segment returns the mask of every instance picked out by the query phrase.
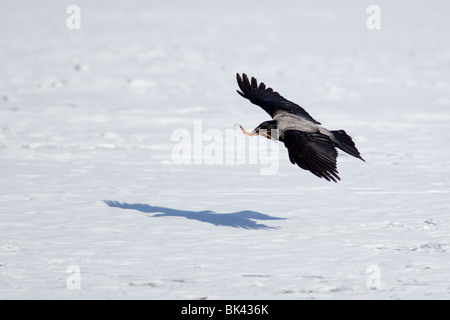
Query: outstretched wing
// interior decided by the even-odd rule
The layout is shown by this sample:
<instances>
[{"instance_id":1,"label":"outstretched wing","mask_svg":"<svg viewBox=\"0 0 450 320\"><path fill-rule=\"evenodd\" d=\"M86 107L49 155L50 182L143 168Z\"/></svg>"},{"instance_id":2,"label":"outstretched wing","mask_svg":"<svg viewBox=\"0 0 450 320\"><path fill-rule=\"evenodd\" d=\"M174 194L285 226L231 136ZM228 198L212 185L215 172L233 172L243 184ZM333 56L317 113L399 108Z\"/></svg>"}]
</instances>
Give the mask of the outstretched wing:
<instances>
[{"instance_id":1,"label":"outstretched wing","mask_svg":"<svg viewBox=\"0 0 450 320\"><path fill-rule=\"evenodd\" d=\"M245 72L242 77L238 74L236 75L238 84L241 91L236 90L241 96L249 100L263 109L273 118L274 114L279 110L283 110L293 114L297 115L319 125L320 123L314 119L300 106L286 99L276 92L271 88L266 88L265 84L261 82L259 86L256 79L252 77L250 82Z\"/></svg>"},{"instance_id":2,"label":"outstretched wing","mask_svg":"<svg viewBox=\"0 0 450 320\"><path fill-rule=\"evenodd\" d=\"M284 132L283 142L288 150L289 156L291 162L306 170L308 170L320 178L324 178L328 181L332 181L336 182L341 179L339 178L336 164L337 152L330 138L327 136L318 132L316 133L310 133L294 130L288 130Z\"/></svg>"}]
</instances>

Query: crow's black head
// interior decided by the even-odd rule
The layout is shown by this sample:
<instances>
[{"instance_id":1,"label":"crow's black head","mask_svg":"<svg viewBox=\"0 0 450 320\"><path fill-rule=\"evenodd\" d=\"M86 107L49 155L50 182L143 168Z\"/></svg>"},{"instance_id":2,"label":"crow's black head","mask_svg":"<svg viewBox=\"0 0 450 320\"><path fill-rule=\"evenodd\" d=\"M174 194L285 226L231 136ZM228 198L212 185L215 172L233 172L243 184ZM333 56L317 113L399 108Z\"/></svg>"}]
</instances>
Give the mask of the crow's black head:
<instances>
[{"instance_id":1,"label":"crow's black head","mask_svg":"<svg viewBox=\"0 0 450 320\"><path fill-rule=\"evenodd\" d=\"M266 136L268 139L277 140L279 135L278 132L277 122L276 120L272 120L270 121L266 121L262 123L255 128L252 133L255 134Z\"/></svg>"}]
</instances>

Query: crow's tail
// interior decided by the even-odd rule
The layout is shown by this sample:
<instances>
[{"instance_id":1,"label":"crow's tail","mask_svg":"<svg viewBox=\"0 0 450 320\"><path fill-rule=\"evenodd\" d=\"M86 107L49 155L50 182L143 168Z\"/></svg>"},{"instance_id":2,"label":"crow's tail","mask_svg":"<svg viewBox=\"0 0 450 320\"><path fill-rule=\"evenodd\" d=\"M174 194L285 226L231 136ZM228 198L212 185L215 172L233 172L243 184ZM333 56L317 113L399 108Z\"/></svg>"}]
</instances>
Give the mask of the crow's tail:
<instances>
[{"instance_id":1,"label":"crow's tail","mask_svg":"<svg viewBox=\"0 0 450 320\"><path fill-rule=\"evenodd\" d=\"M335 131L330 131L333 135L337 142L336 146L340 149L351 155L364 161L365 161L361 156L353 141L349 135L343 130L337 130Z\"/></svg>"}]
</instances>

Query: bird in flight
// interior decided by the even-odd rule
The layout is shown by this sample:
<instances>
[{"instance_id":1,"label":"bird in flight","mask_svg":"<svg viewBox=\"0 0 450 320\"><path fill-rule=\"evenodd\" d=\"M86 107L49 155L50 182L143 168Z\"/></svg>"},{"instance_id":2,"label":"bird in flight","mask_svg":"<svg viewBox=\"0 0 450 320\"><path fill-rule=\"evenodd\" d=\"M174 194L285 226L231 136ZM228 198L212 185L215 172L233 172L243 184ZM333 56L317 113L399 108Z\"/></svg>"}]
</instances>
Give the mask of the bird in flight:
<instances>
[{"instance_id":1,"label":"bird in flight","mask_svg":"<svg viewBox=\"0 0 450 320\"><path fill-rule=\"evenodd\" d=\"M246 135L254 136L261 135L273 140L283 142L288 151L289 158L292 164L296 164L301 168L309 171L321 178L336 182L340 179L337 168L337 154L336 147L357 158L364 161L350 136L343 130L329 130L325 128L301 107L283 97L271 88L267 88L262 82L258 85L257 80L252 77L250 81L245 73L241 76L236 74L238 85L241 91L237 90L238 94L259 106L271 116L273 120L263 122L249 133L240 125L242 132Z\"/></svg>"}]
</instances>

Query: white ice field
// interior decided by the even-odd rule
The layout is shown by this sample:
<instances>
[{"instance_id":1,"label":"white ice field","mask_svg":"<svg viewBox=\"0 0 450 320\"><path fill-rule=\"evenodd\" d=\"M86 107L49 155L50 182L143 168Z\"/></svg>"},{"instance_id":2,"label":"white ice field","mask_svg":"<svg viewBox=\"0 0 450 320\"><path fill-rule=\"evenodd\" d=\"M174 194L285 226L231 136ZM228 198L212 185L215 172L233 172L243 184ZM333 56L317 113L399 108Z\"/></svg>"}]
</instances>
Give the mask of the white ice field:
<instances>
[{"instance_id":1,"label":"white ice field","mask_svg":"<svg viewBox=\"0 0 450 320\"><path fill-rule=\"evenodd\" d=\"M450 36L449 4L445 1L160 1L25 1L1 0L0 19L0 299L450 299ZM353 138L366 163L340 152L337 165L342 182L328 182L291 164L284 146L260 137L248 137L236 132L236 140L245 144L243 162L208 163L204 158L210 144L205 132L223 133L224 138L237 122L250 131L269 116L237 94L236 72L246 72L300 105L329 129L345 129ZM200 153L190 163L178 164L174 160L174 131L191 133L192 144L201 142ZM265 143L279 152L276 173L261 174L264 163L245 158ZM79 7L79 29L69 29L73 11L66 12L71 4ZM224 159L229 149L220 145ZM376 4L378 12L366 10Z\"/></svg>"}]
</instances>

